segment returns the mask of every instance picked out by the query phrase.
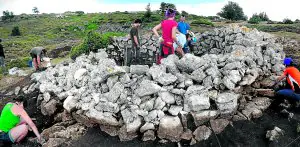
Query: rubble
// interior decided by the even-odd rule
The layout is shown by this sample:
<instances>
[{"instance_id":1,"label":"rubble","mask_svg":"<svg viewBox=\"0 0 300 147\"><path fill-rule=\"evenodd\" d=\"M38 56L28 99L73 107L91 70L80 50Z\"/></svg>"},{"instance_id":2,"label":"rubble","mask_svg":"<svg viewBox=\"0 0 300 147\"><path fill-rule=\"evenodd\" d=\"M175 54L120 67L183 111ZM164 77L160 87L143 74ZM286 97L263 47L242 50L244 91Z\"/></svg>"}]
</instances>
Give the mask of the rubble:
<instances>
[{"instance_id":1,"label":"rubble","mask_svg":"<svg viewBox=\"0 0 300 147\"><path fill-rule=\"evenodd\" d=\"M67 65L59 64L54 67L49 67L46 71L32 74L31 78L35 83L28 87L27 92L37 89L41 92L40 97L41 107L44 115L53 115L55 111L55 104L61 106L77 120L89 126L99 124L102 130L113 136L119 136L120 140L125 141L138 137L138 134L143 133L143 140L152 140L158 138L175 142L185 139L201 141L207 139L211 134L211 130L204 125L209 120L215 132L219 133L228 125L231 120L242 120L260 117L262 113L270 104L271 100L264 96L271 96L268 91L264 91L267 81L262 82L263 78L282 72L283 68L281 61L284 57L282 46L275 43L273 38L265 33L254 30L244 33L241 28L229 27L227 28L216 28L214 31L196 35L201 40L195 48L194 54L187 54L180 59L174 55L162 60L162 64L150 66L144 65L118 66L114 60L108 58L113 52L108 49L100 49L98 53L92 53L80 56ZM143 50L147 53L158 47L151 35L147 41L142 41ZM197 129L187 131L186 118L181 116L192 114ZM115 42L110 49L117 45L124 49L128 42L119 38L114 38ZM256 97L258 93L265 97ZM191 131L195 137L191 138Z\"/></svg>"}]
</instances>

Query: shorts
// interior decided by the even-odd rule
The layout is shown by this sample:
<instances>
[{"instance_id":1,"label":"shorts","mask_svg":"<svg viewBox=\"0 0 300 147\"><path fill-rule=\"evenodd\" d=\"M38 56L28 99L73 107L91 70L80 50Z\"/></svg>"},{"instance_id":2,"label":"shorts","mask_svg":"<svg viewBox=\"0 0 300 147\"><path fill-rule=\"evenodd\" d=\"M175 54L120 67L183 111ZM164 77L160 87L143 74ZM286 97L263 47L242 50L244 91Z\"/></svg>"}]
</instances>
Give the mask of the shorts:
<instances>
[{"instance_id":1,"label":"shorts","mask_svg":"<svg viewBox=\"0 0 300 147\"><path fill-rule=\"evenodd\" d=\"M165 44L161 44L161 45L158 58L157 60L157 64L161 64L161 60L164 58L167 58L169 55L174 54L174 49L172 44L163 43Z\"/></svg>"},{"instance_id":2,"label":"shorts","mask_svg":"<svg viewBox=\"0 0 300 147\"><path fill-rule=\"evenodd\" d=\"M9 131L8 133L2 132L0 132L0 141L4 142L5 143L14 143L14 141L12 137L11 138Z\"/></svg>"}]
</instances>

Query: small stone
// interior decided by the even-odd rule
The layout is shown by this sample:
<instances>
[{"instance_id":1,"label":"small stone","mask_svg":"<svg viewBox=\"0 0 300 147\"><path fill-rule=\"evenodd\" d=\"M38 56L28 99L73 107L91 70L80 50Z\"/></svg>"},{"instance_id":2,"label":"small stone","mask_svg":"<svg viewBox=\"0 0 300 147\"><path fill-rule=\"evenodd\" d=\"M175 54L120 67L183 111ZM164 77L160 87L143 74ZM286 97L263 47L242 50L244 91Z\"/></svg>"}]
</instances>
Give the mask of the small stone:
<instances>
[{"instance_id":1,"label":"small stone","mask_svg":"<svg viewBox=\"0 0 300 147\"><path fill-rule=\"evenodd\" d=\"M197 128L193 133L193 136L194 134L196 140L198 141L207 140L210 136L212 132L208 127L204 126L201 126Z\"/></svg>"},{"instance_id":2,"label":"small stone","mask_svg":"<svg viewBox=\"0 0 300 147\"><path fill-rule=\"evenodd\" d=\"M171 115L176 116L180 113L179 112L183 110L183 108L184 107L180 106L171 105L170 109L168 111Z\"/></svg>"},{"instance_id":3,"label":"small stone","mask_svg":"<svg viewBox=\"0 0 300 147\"><path fill-rule=\"evenodd\" d=\"M155 128L154 124L152 123L147 122L140 128L140 132L143 133L148 130L154 130Z\"/></svg>"},{"instance_id":4,"label":"small stone","mask_svg":"<svg viewBox=\"0 0 300 147\"><path fill-rule=\"evenodd\" d=\"M153 130L149 130L145 132L142 139L144 141L153 141L156 139L155 132Z\"/></svg>"},{"instance_id":5,"label":"small stone","mask_svg":"<svg viewBox=\"0 0 300 147\"><path fill-rule=\"evenodd\" d=\"M227 126L229 123L229 121L225 119L217 119L213 120L210 120L211 127L216 134L218 134L222 132Z\"/></svg>"},{"instance_id":6,"label":"small stone","mask_svg":"<svg viewBox=\"0 0 300 147\"><path fill-rule=\"evenodd\" d=\"M278 140L280 136L284 135L284 131L281 129L277 127L273 127L275 128L272 130L267 131L266 136L266 138L270 140L270 141L274 141Z\"/></svg>"},{"instance_id":7,"label":"small stone","mask_svg":"<svg viewBox=\"0 0 300 147\"><path fill-rule=\"evenodd\" d=\"M18 95L21 89L19 86L15 88L15 95Z\"/></svg>"},{"instance_id":8,"label":"small stone","mask_svg":"<svg viewBox=\"0 0 300 147\"><path fill-rule=\"evenodd\" d=\"M130 73L139 75L143 75L149 72L149 66L147 65L131 65L130 68Z\"/></svg>"}]
</instances>

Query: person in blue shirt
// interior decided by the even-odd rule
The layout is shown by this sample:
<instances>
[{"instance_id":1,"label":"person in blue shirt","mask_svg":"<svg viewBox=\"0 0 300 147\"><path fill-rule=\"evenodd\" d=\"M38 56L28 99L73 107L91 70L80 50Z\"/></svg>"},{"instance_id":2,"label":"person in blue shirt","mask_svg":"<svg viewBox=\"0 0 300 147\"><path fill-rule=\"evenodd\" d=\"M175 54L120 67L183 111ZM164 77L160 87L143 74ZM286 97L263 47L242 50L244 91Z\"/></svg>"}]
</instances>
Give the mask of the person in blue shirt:
<instances>
[{"instance_id":1,"label":"person in blue shirt","mask_svg":"<svg viewBox=\"0 0 300 147\"><path fill-rule=\"evenodd\" d=\"M180 19L180 22L179 22L177 27L180 33L185 34L183 35L187 35L186 37L187 41L185 47L183 49L184 52L187 53L192 53L193 51L192 39L190 38L193 37L189 34L190 32L190 26L189 24L185 22L186 18L186 16L182 15Z\"/></svg>"},{"instance_id":2,"label":"person in blue shirt","mask_svg":"<svg viewBox=\"0 0 300 147\"><path fill-rule=\"evenodd\" d=\"M180 33L184 34L184 35L188 34L190 29L190 25L189 24L185 22L186 17L183 15L182 15L180 19L180 22L179 22L177 27Z\"/></svg>"}]
</instances>

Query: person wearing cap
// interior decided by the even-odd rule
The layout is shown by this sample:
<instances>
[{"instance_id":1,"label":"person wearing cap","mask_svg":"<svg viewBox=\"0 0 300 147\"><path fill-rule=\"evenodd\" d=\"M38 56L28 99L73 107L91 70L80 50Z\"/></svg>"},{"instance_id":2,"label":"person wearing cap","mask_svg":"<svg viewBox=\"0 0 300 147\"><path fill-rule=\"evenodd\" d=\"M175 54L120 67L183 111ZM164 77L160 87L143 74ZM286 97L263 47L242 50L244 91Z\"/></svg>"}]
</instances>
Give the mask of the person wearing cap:
<instances>
[{"instance_id":1,"label":"person wearing cap","mask_svg":"<svg viewBox=\"0 0 300 147\"><path fill-rule=\"evenodd\" d=\"M139 27L140 27L142 22L141 19L136 19L134 22L130 31L130 38L132 42L132 49L131 51L127 51L127 61L126 65L130 65L132 63L132 59L135 63L136 64L140 64L140 49L141 43L140 45L139 31Z\"/></svg>"},{"instance_id":2,"label":"person wearing cap","mask_svg":"<svg viewBox=\"0 0 300 147\"><path fill-rule=\"evenodd\" d=\"M167 9L167 10L165 14L166 19L152 29L153 32L159 39L160 37L158 30L162 29L162 41L161 48L159 52L159 55L157 60L157 64L161 64L161 59L163 58L167 58L169 55L174 54L174 49L173 44L174 42L177 44L178 48L182 48L183 45L180 44L176 37L177 27L178 24L177 23L175 20L176 11L172 9Z\"/></svg>"},{"instance_id":3,"label":"person wearing cap","mask_svg":"<svg viewBox=\"0 0 300 147\"><path fill-rule=\"evenodd\" d=\"M46 51L47 50L42 47L33 47L35 48L31 49L30 54L32 58L32 60L34 64L36 70L39 70L41 65L41 60L42 62L44 55L45 57Z\"/></svg>"},{"instance_id":4,"label":"person wearing cap","mask_svg":"<svg viewBox=\"0 0 300 147\"><path fill-rule=\"evenodd\" d=\"M284 60L284 64L286 67L286 68L281 76L277 78L276 82L275 82L276 84L283 80L285 77L290 89L283 89L276 92L276 93L278 96L282 96L289 99L294 100L300 100L300 74L299 70L295 67L294 67L292 58L285 58Z\"/></svg>"},{"instance_id":5,"label":"person wearing cap","mask_svg":"<svg viewBox=\"0 0 300 147\"><path fill-rule=\"evenodd\" d=\"M18 143L23 139L25 138L29 130L32 130L36 136L39 142L41 142L41 136L36 126L33 122L32 120L24 109L27 105L27 102L24 96L20 96L15 98L13 103L7 103L2 110L0 118L0 141L4 142L5 143Z\"/></svg>"}]
</instances>

